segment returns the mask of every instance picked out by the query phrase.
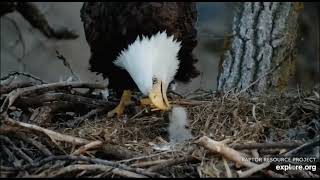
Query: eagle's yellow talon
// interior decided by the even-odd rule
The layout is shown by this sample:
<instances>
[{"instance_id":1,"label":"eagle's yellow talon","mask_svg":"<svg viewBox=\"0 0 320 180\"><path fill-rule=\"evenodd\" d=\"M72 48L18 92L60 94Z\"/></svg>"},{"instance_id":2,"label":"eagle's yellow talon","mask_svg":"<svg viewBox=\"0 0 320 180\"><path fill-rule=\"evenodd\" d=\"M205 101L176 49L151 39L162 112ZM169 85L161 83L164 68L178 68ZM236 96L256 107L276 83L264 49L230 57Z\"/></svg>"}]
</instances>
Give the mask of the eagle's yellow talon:
<instances>
[{"instance_id":1,"label":"eagle's yellow talon","mask_svg":"<svg viewBox=\"0 0 320 180\"><path fill-rule=\"evenodd\" d=\"M117 117L120 117L124 112L126 107L132 103L131 99L132 95L132 92L129 90L124 90L124 91L121 98L120 102L116 108L108 112L107 117L110 118L114 116L116 113Z\"/></svg>"},{"instance_id":2,"label":"eagle's yellow talon","mask_svg":"<svg viewBox=\"0 0 320 180\"><path fill-rule=\"evenodd\" d=\"M126 107L119 104L116 108L111 111L108 112L107 117L110 118L115 116L116 113L117 117L120 117L124 112L125 108Z\"/></svg>"}]
</instances>

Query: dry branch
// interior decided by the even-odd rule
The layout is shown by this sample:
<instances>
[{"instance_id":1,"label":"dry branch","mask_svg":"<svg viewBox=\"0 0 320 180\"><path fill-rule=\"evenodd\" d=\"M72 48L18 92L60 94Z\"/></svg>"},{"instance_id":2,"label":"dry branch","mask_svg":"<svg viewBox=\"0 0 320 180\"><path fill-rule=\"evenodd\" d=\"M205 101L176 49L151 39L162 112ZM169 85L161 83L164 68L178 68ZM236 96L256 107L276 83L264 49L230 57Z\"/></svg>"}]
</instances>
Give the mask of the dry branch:
<instances>
[{"instance_id":1,"label":"dry branch","mask_svg":"<svg viewBox=\"0 0 320 180\"><path fill-rule=\"evenodd\" d=\"M7 154L8 160L8 161L14 165L15 167L14 160L17 159L13 153L2 143L0 143L1 149Z\"/></svg>"},{"instance_id":2,"label":"dry branch","mask_svg":"<svg viewBox=\"0 0 320 180\"><path fill-rule=\"evenodd\" d=\"M151 161L141 162L135 163L129 166L133 167L137 167L142 168L156 165L169 161L167 160L162 159L160 160Z\"/></svg>"},{"instance_id":3,"label":"dry branch","mask_svg":"<svg viewBox=\"0 0 320 180\"><path fill-rule=\"evenodd\" d=\"M232 178L232 174L229 166L226 160L224 159L226 158L223 158L224 168L225 166L227 176L228 178Z\"/></svg>"},{"instance_id":4,"label":"dry branch","mask_svg":"<svg viewBox=\"0 0 320 180\"><path fill-rule=\"evenodd\" d=\"M178 100L174 101L171 101L172 104L180 105L185 106L193 106L202 105L202 104L210 102L211 101L203 101L187 100Z\"/></svg>"},{"instance_id":5,"label":"dry branch","mask_svg":"<svg viewBox=\"0 0 320 180\"><path fill-rule=\"evenodd\" d=\"M99 141L94 141L87 144L81 147L72 153L72 155L77 155L85 153L83 152L90 150L88 149L93 149L98 147L102 145L102 142L98 140Z\"/></svg>"},{"instance_id":6,"label":"dry branch","mask_svg":"<svg viewBox=\"0 0 320 180\"><path fill-rule=\"evenodd\" d=\"M254 167L258 165L249 161L246 161L244 157L237 151L231 148L220 142L216 141L213 140L206 136L203 136L196 141L196 143L201 145L213 152L218 153L222 155L227 159L231 160L235 162L240 165L242 165L246 167Z\"/></svg>"},{"instance_id":7,"label":"dry branch","mask_svg":"<svg viewBox=\"0 0 320 180\"><path fill-rule=\"evenodd\" d=\"M287 157L294 155L300 151L305 150L303 149L308 149L315 146L319 146L320 142L320 135L319 135L312 140L294 149L290 151L283 155Z\"/></svg>"},{"instance_id":8,"label":"dry branch","mask_svg":"<svg viewBox=\"0 0 320 180\"><path fill-rule=\"evenodd\" d=\"M37 141L36 140L31 138L32 137L25 136L19 133L16 135L14 136L17 137L30 144L31 144L39 149L43 154L47 156L51 156L53 155L51 151L44 145L41 142Z\"/></svg>"},{"instance_id":9,"label":"dry branch","mask_svg":"<svg viewBox=\"0 0 320 180\"><path fill-rule=\"evenodd\" d=\"M0 85L0 95L6 94L14 90L15 89L29 87L34 85L34 83L30 82L24 82L20 83L16 83L6 86Z\"/></svg>"},{"instance_id":10,"label":"dry branch","mask_svg":"<svg viewBox=\"0 0 320 180\"><path fill-rule=\"evenodd\" d=\"M69 125L74 128L79 126L84 120L91 118L91 117L103 112L107 110L109 110L109 108L103 107L101 108L99 108L91 110L91 111L84 115L80 117L75 118L72 124Z\"/></svg>"},{"instance_id":11,"label":"dry branch","mask_svg":"<svg viewBox=\"0 0 320 180\"><path fill-rule=\"evenodd\" d=\"M187 157L183 157L176 159L170 159L166 161L161 163L161 164L156 165L149 168L148 167L148 171L155 172L156 172L169 167L180 164L194 161L197 161L197 159L191 156L185 156Z\"/></svg>"},{"instance_id":12,"label":"dry branch","mask_svg":"<svg viewBox=\"0 0 320 180\"><path fill-rule=\"evenodd\" d=\"M3 80L5 80L13 76L21 75L35 80L38 81L43 84L48 83L44 81L38 77L37 77L34 75L28 73L22 72L18 72L12 71L14 72L11 72L7 75L3 77L0 78L1 82Z\"/></svg>"},{"instance_id":13,"label":"dry branch","mask_svg":"<svg viewBox=\"0 0 320 180\"><path fill-rule=\"evenodd\" d=\"M45 16L41 12L37 6L31 2L0 2L0 17L8 13L15 11L19 12L34 28L36 28L43 33L46 37L50 38L63 39L75 39L79 36L78 35L71 31L65 28L61 28L60 30L52 28L49 24Z\"/></svg>"},{"instance_id":14,"label":"dry branch","mask_svg":"<svg viewBox=\"0 0 320 180\"><path fill-rule=\"evenodd\" d=\"M16 153L22 158L26 161L30 163L31 164L33 164L34 163L32 159L25 153L19 148L7 137L0 135L0 139L4 141L9 144Z\"/></svg>"},{"instance_id":15,"label":"dry branch","mask_svg":"<svg viewBox=\"0 0 320 180\"><path fill-rule=\"evenodd\" d=\"M230 146L232 148L237 150L250 149L267 149L284 148L294 148L299 146L303 144L300 142L292 142L284 143L278 142L280 143L262 143L244 144L238 144Z\"/></svg>"},{"instance_id":16,"label":"dry branch","mask_svg":"<svg viewBox=\"0 0 320 180\"><path fill-rule=\"evenodd\" d=\"M176 152L174 150L170 150L168 151L161 152L154 154L153 154L142 156L141 155L137 157L134 157L132 158L119 161L117 162L120 163L125 163L129 162L134 161L145 159L146 159L158 156L172 152Z\"/></svg>"},{"instance_id":17,"label":"dry branch","mask_svg":"<svg viewBox=\"0 0 320 180\"><path fill-rule=\"evenodd\" d=\"M7 111L7 110L15 101L19 96L27 95L34 92L39 91L48 91L57 89L62 88L80 88L99 89L104 89L108 87L106 85L90 83L70 82L57 82L59 83L55 83L38 85L33 86L19 89L17 89L9 93L2 105L0 109L0 113L2 114Z\"/></svg>"},{"instance_id":18,"label":"dry branch","mask_svg":"<svg viewBox=\"0 0 320 180\"><path fill-rule=\"evenodd\" d=\"M52 140L68 142L77 145L81 145L89 143L89 141L85 139L75 137L58 133L54 131L47 129L34 125L26 123L16 121L8 117L5 119L5 123L12 126L17 126L41 132L45 134L51 138Z\"/></svg>"},{"instance_id":19,"label":"dry branch","mask_svg":"<svg viewBox=\"0 0 320 180\"><path fill-rule=\"evenodd\" d=\"M74 171L86 170L87 171L93 171L98 170L104 172L110 172L117 175L124 177L131 178L147 178L147 176L142 175L125 170L117 168L112 167L107 165L96 164L86 165L81 164L77 164L75 165L70 165L61 169L57 172L56 172L44 177L49 177L51 178L61 176L65 174L70 173Z\"/></svg>"},{"instance_id":20,"label":"dry branch","mask_svg":"<svg viewBox=\"0 0 320 180\"><path fill-rule=\"evenodd\" d=\"M265 162L267 163L258 164L260 165L255 166L248 170L243 172L239 171L238 172L239 177L242 178L251 176L253 174L266 168L270 165L270 162Z\"/></svg>"},{"instance_id":21,"label":"dry branch","mask_svg":"<svg viewBox=\"0 0 320 180\"><path fill-rule=\"evenodd\" d=\"M220 176L235 177L238 164L248 167L239 172L239 176L261 176L282 177L286 175L291 177L306 176L310 173L282 171L275 173L270 171L266 164L257 165L245 160L245 153L252 153L252 149L259 150L259 155L253 157L282 157L279 153L279 149L290 150L304 144L287 137L285 127L281 127L283 122L273 122L279 119L285 119L286 124L289 117L296 121L296 126L289 125L293 128L302 125L304 129L311 127L304 122L317 118L316 109L319 99L308 99L312 104L306 104L307 108L304 108L305 101L304 94L299 94L299 98L286 98L275 96L267 96L267 98L251 99L246 99L242 97L228 96L221 98L207 92L196 100L181 99L175 102L187 106L191 124L192 133L197 137L205 136L201 139L212 137L204 147L208 149L204 151L198 139L198 145L194 144L190 147L176 148L163 152L158 153L150 146L152 142L166 142L166 136L163 130L167 124L163 120L163 114L157 113L144 114L133 118L125 122L120 119L110 119L96 118L85 123L80 127L64 128L70 121L79 122L94 115L108 110L106 102L99 100L96 95L89 93L75 93L73 87L43 88L39 90L34 90L18 96L8 111L7 116L2 116L4 124L0 128L0 134L9 138L18 147L33 160L33 164L21 158L11 145L1 140L0 149L1 167L11 166L12 170L8 168L0 171L3 177L90 177L163 177L162 172L171 177L213 177ZM32 103L44 109L49 108L57 121L51 121L44 127L31 120L38 114ZM270 136L264 127L277 131L272 136L273 143L255 143ZM294 151L293 155L300 155L314 145L309 145ZM265 103L266 105L254 110L251 104ZM206 156L206 152L215 152L221 159L216 156ZM89 137L93 141L80 138L75 134L81 134L81 137ZM131 111L125 118L131 117L136 111ZM211 139L227 139L230 141L215 141ZM77 101L77 97L83 97L89 99ZM68 132L72 136L68 139L64 132ZM186 156L187 152L192 152L192 157ZM86 101L91 98L95 103ZM2 102L8 94L2 96ZM45 115L47 110L39 114ZM271 163L273 167L279 163ZM289 113L282 110L290 109ZM260 124L257 129L257 120ZM254 111L256 120L252 115ZM76 144L74 138L79 140ZM273 150L268 152L262 152L266 150ZM316 176L309 174L310 178ZM232 145L226 146L231 141ZM261 170L261 173L254 173ZM26 106L27 102L31 106ZM224 159L229 159L228 163ZM276 127L273 123L277 123Z\"/></svg>"},{"instance_id":22,"label":"dry branch","mask_svg":"<svg viewBox=\"0 0 320 180\"><path fill-rule=\"evenodd\" d=\"M161 175L157 173L147 171L143 169L139 168L132 168L122 164L110 161L97 158L91 158L83 156L82 156L62 155L60 156L52 156L44 159L39 162L38 162L33 165L28 165L23 168L26 169L27 169L31 167L38 167L43 165L49 162L56 160L64 160L83 161L97 164L101 164L114 167L115 168L123 169L124 170L134 172L138 174L141 174L149 177L156 178L156 177L165 178L166 176Z\"/></svg>"},{"instance_id":23,"label":"dry branch","mask_svg":"<svg viewBox=\"0 0 320 180\"><path fill-rule=\"evenodd\" d=\"M63 93L45 93L47 94L40 95L35 98L36 97L23 97L19 98L20 107L21 106L28 106L35 107L43 105L45 102L60 101L66 101L70 103L71 104L81 104L85 105L90 108L103 107L109 108L110 105L113 105L113 103L102 100L84 97L82 96L69 94Z\"/></svg>"},{"instance_id":24,"label":"dry branch","mask_svg":"<svg viewBox=\"0 0 320 180\"><path fill-rule=\"evenodd\" d=\"M119 145L109 144L111 143L106 143L102 145L101 148L100 148L96 151L99 152L105 155L105 156L109 156L115 159L119 159L123 160L124 159L128 159L137 157L142 156L142 154L138 152L132 151L126 148Z\"/></svg>"},{"instance_id":25,"label":"dry branch","mask_svg":"<svg viewBox=\"0 0 320 180\"><path fill-rule=\"evenodd\" d=\"M68 68L73 77L76 78L77 81L80 81L80 78L74 73L73 69L72 69L70 64L64 56L59 53L60 52L56 50L57 58L61 60L62 61L64 66Z\"/></svg>"}]
</instances>

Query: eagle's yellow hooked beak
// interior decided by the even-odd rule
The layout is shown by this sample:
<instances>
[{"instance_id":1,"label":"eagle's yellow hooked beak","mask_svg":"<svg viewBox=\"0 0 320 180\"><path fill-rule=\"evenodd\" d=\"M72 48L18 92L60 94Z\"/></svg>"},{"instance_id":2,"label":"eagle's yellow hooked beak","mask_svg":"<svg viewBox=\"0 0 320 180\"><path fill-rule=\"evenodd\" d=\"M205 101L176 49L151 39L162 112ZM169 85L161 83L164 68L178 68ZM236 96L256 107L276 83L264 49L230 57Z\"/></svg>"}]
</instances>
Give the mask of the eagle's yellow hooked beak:
<instances>
[{"instance_id":1,"label":"eagle's yellow hooked beak","mask_svg":"<svg viewBox=\"0 0 320 180\"><path fill-rule=\"evenodd\" d=\"M149 97L151 101L155 106L161 110L169 110L170 108L170 106L167 98L166 91L167 91L162 81L159 81L155 84L154 84L152 89L150 93L149 92Z\"/></svg>"}]
</instances>

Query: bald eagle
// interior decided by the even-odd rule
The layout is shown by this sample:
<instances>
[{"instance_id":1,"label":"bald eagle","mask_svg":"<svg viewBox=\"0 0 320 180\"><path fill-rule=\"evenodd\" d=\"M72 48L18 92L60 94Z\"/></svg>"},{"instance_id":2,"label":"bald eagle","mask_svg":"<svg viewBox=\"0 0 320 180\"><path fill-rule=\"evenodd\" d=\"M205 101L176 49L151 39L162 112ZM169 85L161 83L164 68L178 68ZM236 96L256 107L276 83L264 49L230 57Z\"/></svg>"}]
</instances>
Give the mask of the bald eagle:
<instances>
[{"instance_id":1,"label":"bald eagle","mask_svg":"<svg viewBox=\"0 0 320 180\"><path fill-rule=\"evenodd\" d=\"M139 90L146 96L148 96L154 106L162 110L168 110L170 106L166 94L169 84L173 81L177 81L185 83L198 76L199 72L194 65L197 61L192 52L197 44L195 24L197 19L197 14L195 2L90 2L85 2L81 10L81 19L83 23L86 39L91 49L90 70L109 79L109 88L115 90L116 94L122 95L120 104L116 109L116 113L120 114L123 110L122 106L126 103L122 102L129 90Z\"/></svg>"}]
</instances>

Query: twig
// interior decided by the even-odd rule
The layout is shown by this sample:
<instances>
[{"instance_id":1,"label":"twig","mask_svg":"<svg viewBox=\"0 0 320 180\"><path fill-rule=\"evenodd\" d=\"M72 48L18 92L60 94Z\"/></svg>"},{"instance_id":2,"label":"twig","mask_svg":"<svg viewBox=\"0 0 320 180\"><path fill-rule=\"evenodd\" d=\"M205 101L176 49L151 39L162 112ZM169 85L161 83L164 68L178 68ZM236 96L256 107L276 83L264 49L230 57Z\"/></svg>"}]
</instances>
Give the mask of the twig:
<instances>
[{"instance_id":1,"label":"twig","mask_svg":"<svg viewBox=\"0 0 320 180\"><path fill-rule=\"evenodd\" d=\"M114 174L124 177L131 178L147 178L147 176L146 176L129 171L117 168L114 168L110 166L106 165L97 164L85 165L81 164L78 164L74 165L70 165L61 169L57 172L54 173L47 176L48 177L52 178L53 177L57 177L62 175L68 173L75 171L84 170L94 171L95 170L99 170L103 172L107 172L110 171Z\"/></svg>"},{"instance_id":2,"label":"twig","mask_svg":"<svg viewBox=\"0 0 320 180\"><path fill-rule=\"evenodd\" d=\"M56 55L56 57L62 61L65 67L66 66L68 68L72 75L72 76L76 78L78 82L80 80L78 76L73 72L73 69L72 69L70 64L63 55L60 54L58 50L56 50L57 57Z\"/></svg>"},{"instance_id":3,"label":"twig","mask_svg":"<svg viewBox=\"0 0 320 180\"><path fill-rule=\"evenodd\" d=\"M51 27L45 17L35 5L30 2L19 2L16 7L16 10L34 27L41 31L45 36L49 38L64 39L74 39L78 37L78 35L64 28L60 30L56 30Z\"/></svg>"},{"instance_id":4,"label":"twig","mask_svg":"<svg viewBox=\"0 0 320 180\"><path fill-rule=\"evenodd\" d=\"M53 114L60 111L67 112L82 112L86 110L87 110L88 107L85 107L81 104L74 103L66 101L62 101L44 102L43 104L39 104L39 106L35 105L27 106L27 103L23 102L20 101L20 97L19 100L16 101L14 105L17 107L22 109L23 110L29 110L27 109L31 107L34 108L40 107L41 108L45 107L49 107L50 111L50 114L54 115ZM47 122L49 122L49 120L44 121ZM34 113L38 113L36 112L34 111ZM30 119L31 121L31 118Z\"/></svg>"},{"instance_id":5,"label":"twig","mask_svg":"<svg viewBox=\"0 0 320 180\"><path fill-rule=\"evenodd\" d=\"M0 81L0 86L1 88L7 86L8 86L15 80L16 76L11 76L6 79L2 81Z\"/></svg>"},{"instance_id":6,"label":"twig","mask_svg":"<svg viewBox=\"0 0 320 180\"><path fill-rule=\"evenodd\" d=\"M0 85L0 94L3 95L1 94L6 94L10 92L15 89L19 88L23 88L28 87L35 85L34 83L30 82L24 82L20 83L16 83L6 86Z\"/></svg>"},{"instance_id":7,"label":"twig","mask_svg":"<svg viewBox=\"0 0 320 180\"><path fill-rule=\"evenodd\" d=\"M102 100L84 97L82 96L69 94L63 93L45 93L45 94L37 96L37 98L31 97L27 97L29 98L23 97L19 98L19 103L24 106L35 106L44 105L42 104L46 102L59 101L66 101L70 103L84 104L85 105L91 108L95 108L100 106L109 108L110 105L114 105L113 103Z\"/></svg>"},{"instance_id":8,"label":"twig","mask_svg":"<svg viewBox=\"0 0 320 180\"><path fill-rule=\"evenodd\" d=\"M3 77L0 78L1 81L7 79L12 76L14 76L21 75L35 80L38 81L43 84L48 83L39 78L31 74L22 72L18 72L12 71L14 72L11 72L7 75Z\"/></svg>"},{"instance_id":9,"label":"twig","mask_svg":"<svg viewBox=\"0 0 320 180\"><path fill-rule=\"evenodd\" d=\"M266 168L270 165L270 162L265 162L267 163L263 163L255 166L248 170L243 172L239 171L237 172L240 178L248 177L257 172Z\"/></svg>"},{"instance_id":10,"label":"twig","mask_svg":"<svg viewBox=\"0 0 320 180\"><path fill-rule=\"evenodd\" d=\"M161 152L158 153L149 155L136 157L132 158L119 161L116 162L120 163L127 162L138 160L145 159L161 155L167 153L174 152L177 150L171 150L167 151Z\"/></svg>"},{"instance_id":11,"label":"twig","mask_svg":"<svg viewBox=\"0 0 320 180\"><path fill-rule=\"evenodd\" d=\"M180 98L184 98L183 95L180 94L174 91L171 90L167 92L169 93L167 94L171 93L179 97Z\"/></svg>"},{"instance_id":12,"label":"twig","mask_svg":"<svg viewBox=\"0 0 320 180\"><path fill-rule=\"evenodd\" d=\"M81 145L89 143L89 141L85 139L75 137L58 133L54 131L47 129L34 125L26 123L16 121L8 117L5 119L5 123L6 123L13 126L18 126L29 129L42 132L43 133L50 137L53 140L68 142L77 145Z\"/></svg>"},{"instance_id":13,"label":"twig","mask_svg":"<svg viewBox=\"0 0 320 180\"><path fill-rule=\"evenodd\" d=\"M259 158L260 156L260 155L257 149L252 149L251 152L253 157L255 158Z\"/></svg>"},{"instance_id":14,"label":"twig","mask_svg":"<svg viewBox=\"0 0 320 180\"><path fill-rule=\"evenodd\" d=\"M16 171L20 169L17 168L4 166L0 166L0 170L12 171Z\"/></svg>"},{"instance_id":15,"label":"twig","mask_svg":"<svg viewBox=\"0 0 320 180\"><path fill-rule=\"evenodd\" d=\"M223 160L224 166L226 170L226 173L228 178L232 178L232 174L229 166L226 160L224 159L226 158L222 158Z\"/></svg>"},{"instance_id":16,"label":"twig","mask_svg":"<svg viewBox=\"0 0 320 180\"><path fill-rule=\"evenodd\" d=\"M192 161L198 161L197 159L191 156L187 156L185 157L184 157L176 159L170 159L165 162L163 162L160 164L153 166L149 168L148 167L148 171L152 172L156 172L162 170L162 169L170 167L176 165Z\"/></svg>"},{"instance_id":17,"label":"twig","mask_svg":"<svg viewBox=\"0 0 320 180\"><path fill-rule=\"evenodd\" d=\"M78 149L73 152L72 155L77 155L85 153L83 152L90 150L88 149L93 149L98 147L102 145L102 142L98 140L96 141L94 141L87 144L83 146L82 146Z\"/></svg>"},{"instance_id":18,"label":"twig","mask_svg":"<svg viewBox=\"0 0 320 180\"><path fill-rule=\"evenodd\" d=\"M11 145L14 151L16 151L19 156L31 164L33 164L34 163L32 159L19 148L12 142L9 138L2 135L0 135L0 139L4 140L6 142Z\"/></svg>"},{"instance_id":19,"label":"twig","mask_svg":"<svg viewBox=\"0 0 320 180\"><path fill-rule=\"evenodd\" d=\"M139 156L141 156L141 154L137 152L133 151L130 150L126 148L119 145L116 145L108 143L104 143L97 151L104 154L112 157L115 159L126 159L133 158Z\"/></svg>"},{"instance_id":20,"label":"twig","mask_svg":"<svg viewBox=\"0 0 320 180\"><path fill-rule=\"evenodd\" d=\"M130 118L130 120L131 120L142 114L147 108L143 108L143 109Z\"/></svg>"},{"instance_id":21,"label":"twig","mask_svg":"<svg viewBox=\"0 0 320 180\"><path fill-rule=\"evenodd\" d=\"M209 150L213 152L218 153L222 155L227 159L231 160L235 162L240 165L242 165L248 167L253 167L258 165L249 161L244 160L244 157L237 151L231 148L220 142L216 141L213 140L206 136L204 136L200 138L194 142L203 146Z\"/></svg>"},{"instance_id":22,"label":"twig","mask_svg":"<svg viewBox=\"0 0 320 180\"><path fill-rule=\"evenodd\" d=\"M291 176L296 177L307 178L311 178L311 175L307 172L309 171L297 170L287 170L289 171L285 172Z\"/></svg>"},{"instance_id":23,"label":"twig","mask_svg":"<svg viewBox=\"0 0 320 180\"><path fill-rule=\"evenodd\" d=\"M304 149L311 148L311 147L319 145L320 141L320 135L317 136L312 140L292 150L284 154L285 157L291 156L295 154Z\"/></svg>"},{"instance_id":24,"label":"twig","mask_svg":"<svg viewBox=\"0 0 320 180\"><path fill-rule=\"evenodd\" d=\"M187 101L183 100L185 101L181 100L177 100L173 101L170 101L170 103L178 105L187 105L191 106L202 105L202 104L210 102L211 101L201 101L189 100Z\"/></svg>"},{"instance_id":25,"label":"twig","mask_svg":"<svg viewBox=\"0 0 320 180\"><path fill-rule=\"evenodd\" d=\"M156 178L157 177L164 178L167 176L163 176L157 173L149 172L143 169L139 168L132 168L125 165L110 161L96 158L91 158L83 156L76 156L63 155L59 156L52 156L44 159L39 162L38 162L33 165L27 165L22 169L27 169L31 167L38 167L51 161L58 160L69 160L80 161L84 161L92 163L101 164L111 166L115 168L118 168L129 171L144 175L150 177Z\"/></svg>"},{"instance_id":26,"label":"twig","mask_svg":"<svg viewBox=\"0 0 320 180\"><path fill-rule=\"evenodd\" d=\"M231 145L230 147L237 150L250 149L266 149L283 148L293 148L301 145L303 143L299 142L294 142L284 143L281 142L277 143L263 143L245 144L241 144Z\"/></svg>"},{"instance_id":27,"label":"twig","mask_svg":"<svg viewBox=\"0 0 320 180\"><path fill-rule=\"evenodd\" d=\"M70 125L74 128L78 127L83 121L90 118L95 115L104 111L108 109L109 108L101 107L103 108L99 108L91 110L91 111L84 115L80 117L78 117L74 119L72 125Z\"/></svg>"},{"instance_id":28,"label":"twig","mask_svg":"<svg viewBox=\"0 0 320 180\"><path fill-rule=\"evenodd\" d=\"M65 164L70 163L66 161L56 161L53 165L51 164L46 164L36 169L36 171L31 175L32 174L24 176L24 178L35 178L44 177L48 177L49 174L53 172L53 170L63 168ZM40 172L42 173L39 173Z\"/></svg>"},{"instance_id":29,"label":"twig","mask_svg":"<svg viewBox=\"0 0 320 180\"><path fill-rule=\"evenodd\" d=\"M35 140L28 136L25 136L27 135L21 133L16 130L9 128L11 129L2 129L4 128L0 129L1 132L3 130L8 132L6 134L10 133L10 136L12 136L16 138L18 138L34 146L40 150L44 155L48 156L52 156L53 154L49 151L47 147L40 142ZM13 134L14 133L16 134Z\"/></svg>"},{"instance_id":30,"label":"twig","mask_svg":"<svg viewBox=\"0 0 320 180\"><path fill-rule=\"evenodd\" d=\"M202 94L198 94L191 96L190 96L184 99L189 100L196 100L198 98L204 99L203 98L210 95L211 97L212 95L212 93L206 93Z\"/></svg>"},{"instance_id":31,"label":"twig","mask_svg":"<svg viewBox=\"0 0 320 180\"><path fill-rule=\"evenodd\" d=\"M14 176L15 173L16 175L16 172L12 171L8 170L10 171L6 170L2 170L0 166L0 178L6 178Z\"/></svg>"},{"instance_id":32,"label":"twig","mask_svg":"<svg viewBox=\"0 0 320 180\"><path fill-rule=\"evenodd\" d=\"M17 132L22 129L18 127L4 126L0 126L0 134L3 135L9 136L7 135L11 133L16 133Z\"/></svg>"},{"instance_id":33,"label":"twig","mask_svg":"<svg viewBox=\"0 0 320 180\"><path fill-rule=\"evenodd\" d=\"M168 161L169 160L165 160L161 159L163 160L148 161L144 162L133 163L135 164L129 165L132 167L136 167L143 168L145 167L157 165Z\"/></svg>"},{"instance_id":34,"label":"twig","mask_svg":"<svg viewBox=\"0 0 320 180\"><path fill-rule=\"evenodd\" d=\"M0 112L1 114L7 111L7 110L15 101L19 96L26 95L36 91L40 91L40 90L44 91L48 91L59 88L64 88L68 87L77 88L103 89L107 88L107 86L102 84L87 83L73 82L57 82L59 83L55 83L38 85L33 86L19 89L17 89L8 94L0 109Z\"/></svg>"},{"instance_id":35,"label":"twig","mask_svg":"<svg viewBox=\"0 0 320 180\"><path fill-rule=\"evenodd\" d=\"M51 156L53 155L49 149L44 145L40 142L33 139L27 136L23 137L22 135L19 135L22 140L26 142L31 144L39 149L43 154L47 156Z\"/></svg>"},{"instance_id":36,"label":"twig","mask_svg":"<svg viewBox=\"0 0 320 180\"><path fill-rule=\"evenodd\" d=\"M14 164L15 165L14 163L13 163L15 159L17 159L13 153L2 143L0 143L1 147L2 150L7 154L8 158L8 160L9 162Z\"/></svg>"}]
</instances>

